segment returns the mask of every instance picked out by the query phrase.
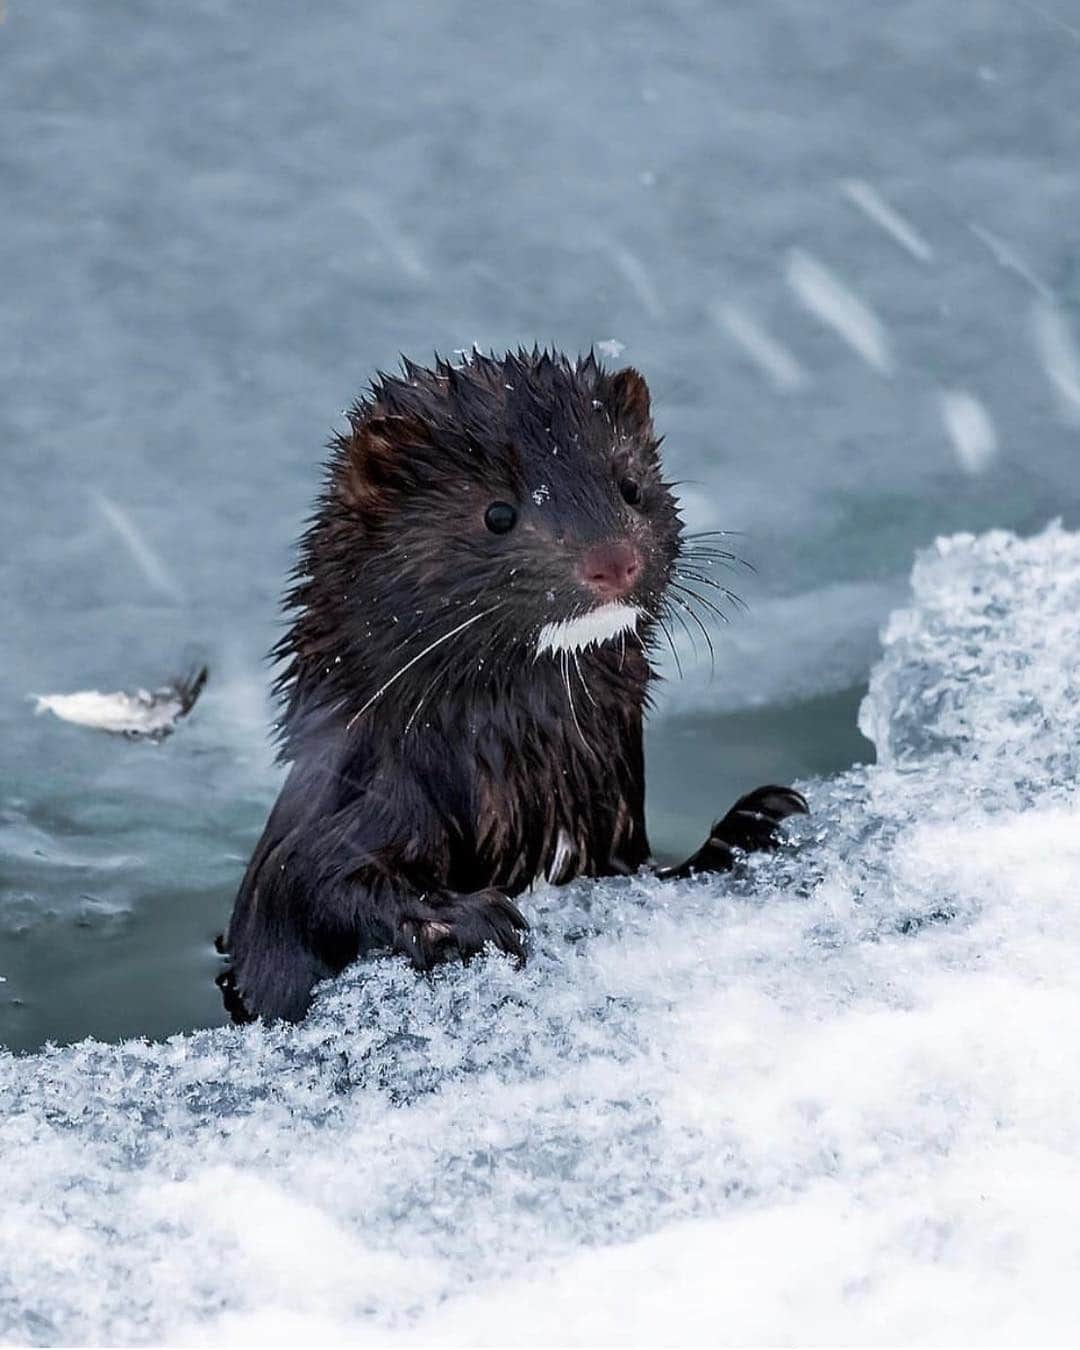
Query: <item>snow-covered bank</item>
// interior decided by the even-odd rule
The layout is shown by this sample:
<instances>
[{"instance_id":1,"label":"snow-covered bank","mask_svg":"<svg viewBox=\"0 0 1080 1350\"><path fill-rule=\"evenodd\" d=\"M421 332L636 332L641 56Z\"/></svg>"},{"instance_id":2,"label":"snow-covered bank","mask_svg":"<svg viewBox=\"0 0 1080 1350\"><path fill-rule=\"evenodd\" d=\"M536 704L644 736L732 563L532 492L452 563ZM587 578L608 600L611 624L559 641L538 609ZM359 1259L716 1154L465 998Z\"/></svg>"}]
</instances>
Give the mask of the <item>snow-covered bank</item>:
<instances>
[{"instance_id":1,"label":"snow-covered bank","mask_svg":"<svg viewBox=\"0 0 1080 1350\"><path fill-rule=\"evenodd\" d=\"M945 540L918 561L911 607L892 618L861 720L883 762L807 788L814 808L799 850L756 863L747 877L664 886L641 880L539 892L532 898L533 958L522 975L497 958L423 982L392 961L358 969L329 989L301 1029L214 1030L160 1044L83 1045L0 1062L0 1338L41 1343L325 1339L465 1343L1074 1342L1080 1196L1080 902L1080 688L1080 537L1053 527L1028 542L1003 533Z\"/></svg>"}]
</instances>

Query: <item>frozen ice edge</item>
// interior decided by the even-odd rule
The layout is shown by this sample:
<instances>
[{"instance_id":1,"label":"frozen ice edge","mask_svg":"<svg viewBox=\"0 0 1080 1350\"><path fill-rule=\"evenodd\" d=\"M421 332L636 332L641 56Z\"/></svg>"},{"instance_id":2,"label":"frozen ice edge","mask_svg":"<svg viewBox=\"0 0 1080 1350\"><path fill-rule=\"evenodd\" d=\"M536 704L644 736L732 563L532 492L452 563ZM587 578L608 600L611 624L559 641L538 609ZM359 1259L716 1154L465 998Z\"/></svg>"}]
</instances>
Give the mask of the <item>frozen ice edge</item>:
<instances>
[{"instance_id":1,"label":"frozen ice edge","mask_svg":"<svg viewBox=\"0 0 1080 1350\"><path fill-rule=\"evenodd\" d=\"M861 720L883 762L808 788L814 807L800 849L756 864L747 878L665 887L635 879L534 895L534 960L522 975L497 958L423 982L390 961L352 973L327 990L303 1028L216 1029L160 1044L82 1045L0 1060L0 1340L19 1343L285 1343L297 1340L422 1343L1065 1343L1074 1339L1080 1118L1080 923L1074 885L1080 870L1080 688L1080 537L1053 526L1029 541L1002 532L941 540L916 562L911 604L891 618Z\"/></svg>"}]
</instances>

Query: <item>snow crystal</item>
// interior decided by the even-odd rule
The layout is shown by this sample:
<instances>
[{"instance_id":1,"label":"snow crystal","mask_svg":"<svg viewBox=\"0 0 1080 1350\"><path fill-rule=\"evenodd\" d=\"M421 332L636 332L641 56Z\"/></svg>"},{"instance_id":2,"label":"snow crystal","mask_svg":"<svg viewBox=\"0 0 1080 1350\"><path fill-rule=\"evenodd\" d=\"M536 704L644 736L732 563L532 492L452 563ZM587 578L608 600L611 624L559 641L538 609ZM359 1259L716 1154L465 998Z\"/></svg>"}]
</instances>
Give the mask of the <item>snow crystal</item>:
<instances>
[{"instance_id":1,"label":"snow crystal","mask_svg":"<svg viewBox=\"0 0 1080 1350\"><path fill-rule=\"evenodd\" d=\"M791 392L806 386L809 381L805 371L794 355L775 338L749 313L734 304L724 304L716 308L715 315L717 321L752 360L767 376L778 390Z\"/></svg>"},{"instance_id":2,"label":"snow crystal","mask_svg":"<svg viewBox=\"0 0 1080 1350\"><path fill-rule=\"evenodd\" d=\"M932 248L913 226L888 204L874 188L863 180L849 179L841 183L841 190L847 198L895 240L898 244L919 261L926 263L932 262L934 257Z\"/></svg>"},{"instance_id":3,"label":"snow crystal","mask_svg":"<svg viewBox=\"0 0 1080 1350\"><path fill-rule=\"evenodd\" d=\"M1080 411L1080 354L1067 320L1059 307L1046 301L1039 301L1033 306L1031 324L1035 345L1047 377L1060 397L1065 414L1075 421Z\"/></svg>"},{"instance_id":4,"label":"snow crystal","mask_svg":"<svg viewBox=\"0 0 1080 1350\"><path fill-rule=\"evenodd\" d=\"M664 307L657 288L644 263L638 255L617 241L601 236L599 243L648 316L653 320L660 320L664 314Z\"/></svg>"},{"instance_id":5,"label":"snow crystal","mask_svg":"<svg viewBox=\"0 0 1080 1350\"><path fill-rule=\"evenodd\" d=\"M626 349L626 344L614 338L610 338L596 342L596 348L604 358L614 361L618 359Z\"/></svg>"},{"instance_id":6,"label":"snow crystal","mask_svg":"<svg viewBox=\"0 0 1080 1350\"><path fill-rule=\"evenodd\" d=\"M375 201L362 192L356 191L346 196L347 203L369 227L380 245L394 260L405 275L414 281L426 281L429 277L429 268L420 256L415 246L403 233L398 222L392 219L384 203Z\"/></svg>"},{"instance_id":7,"label":"snow crystal","mask_svg":"<svg viewBox=\"0 0 1080 1350\"><path fill-rule=\"evenodd\" d=\"M365 964L325 988L305 1025L215 1029L156 1043L93 1044L0 1058L0 1339L36 1343L374 1341L406 1344L960 1342L1068 1341L1074 1330L1080 1123L1080 912L1074 898L1080 863L1080 688L1080 537L1054 526L1029 541L1001 532L942 540L917 560L910 603L891 619L860 719L881 762L806 787L815 814L797 824L798 845L753 862L742 875L663 885L644 877L536 890L525 902L534 928L526 971L494 956L421 979L398 961Z\"/></svg>"},{"instance_id":8,"label":"snow crystal","mask_svg":"<svg viewBox=\"0 0 1080 1350\"><path fill-rule=\"evenodd\" d=\"M998 447L997 437L993 422L984 405L973 395L963 390L947 390L941 394L942 414L946 429L951 439L959 462L966 471L972 474L980 473L990 464L996 455Z\"/></svg>"},{"instance_id":9,"label":"snow crystal","mask_svg":"<svg viewBox=\"0 0 1080 1350\"><path fill-rule=\"evenodd\" d=\"M870 365L884 375L891 374L894 365L889 339L882 322L865 301L819 260L798 249L792 249L788 258L786 275L789 284L800 301L826 325L830 327Z\"/></svg>"},{"instance_id":10,"label":"snow crystal","mask_svg":"<svg viewBox=\"0 0 1080 1350\"><path fill-rule=\"evenodd\" d=\"M1031 267L1009 243L976 222L969 222L968 228L982 242L1002 268L1012 272L1023 280L1047 302L1052 301L1053 292L1043 279L1037 275Z\"/></svg>"},{"instance_id":11,"label":"snow crystal","mask_svg":"<svg viewBox=\"0 0 1080 1350\"><path fill-rule=\"evenodd\" d=\"M96 490L90 493L101 515L127 549L146 581L153 587L173 602L179 603L184 600L184 593L158 552L152 546L127 512L108 496Z\"/></svg>"}]
</instances>

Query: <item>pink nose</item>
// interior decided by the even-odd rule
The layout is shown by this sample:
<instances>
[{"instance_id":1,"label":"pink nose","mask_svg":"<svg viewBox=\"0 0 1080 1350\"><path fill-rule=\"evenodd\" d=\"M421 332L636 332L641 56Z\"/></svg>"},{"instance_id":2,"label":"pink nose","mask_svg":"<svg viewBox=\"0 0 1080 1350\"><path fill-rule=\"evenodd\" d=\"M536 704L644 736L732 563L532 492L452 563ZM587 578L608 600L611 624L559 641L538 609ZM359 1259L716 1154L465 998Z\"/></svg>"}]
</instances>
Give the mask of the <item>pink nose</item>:
<instances>
[{"instance_id":1,"label":"pink nose","mask_svg":"<svg viewBox=\"0 0 1080 1350\"><path fill-rule=\"evenodd\" d=\"M578 565L578 579L604 601L614 601L622 598L630 591L640 576L642 568L641 558L637 551L627 541L609 542L594 545L585 554Z\"/></svg>"}]
</instances>

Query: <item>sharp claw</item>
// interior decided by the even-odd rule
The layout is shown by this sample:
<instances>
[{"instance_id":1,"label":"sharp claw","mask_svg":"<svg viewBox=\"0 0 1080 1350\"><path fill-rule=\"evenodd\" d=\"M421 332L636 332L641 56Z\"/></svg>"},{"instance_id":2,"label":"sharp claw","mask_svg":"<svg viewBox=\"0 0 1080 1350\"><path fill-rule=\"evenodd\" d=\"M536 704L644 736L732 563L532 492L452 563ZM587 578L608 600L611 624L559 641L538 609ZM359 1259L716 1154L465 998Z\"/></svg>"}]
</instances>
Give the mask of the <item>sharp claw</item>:
<instances>
[{"instance_id":1,"label":"sharp claw","mask_svg":"<svg viewBox=\"0 0 1080 1350\"><path fill-rule=\"evenodd\" d=\"M512 925L516 928L528 931L529 925L525 917L514 903L507 897L503 897L500 907L504 910Z\"/></svg>"},{"instance_id":2,"label":"sharp claw","mask_svg":"<svg viewBox=\"0 0 1080 1350\"><path fill-rule=\"evenodd\" d=\"M736 808L724 819L740 818L757 823L767 823L771 825L776 823L778 818L774 813L744 808Z\"/></svg>"},{"instance_id":3,"label":"sharp claw","mask_svg":"<svg viewBox=\"0 0 1080 1350\"><path fill-rule=\"evenodd\" d=\"M430 967L430 963L427 953L416 924L409 920L405 920L400 924L398 947L408 958L416 970L423 971Z\"/></svg>"},{"instance_id":4,"label":"sharp claw","mask_svg":"<svg viewBox=\"0 0 1080 1350\"><path fill-rule=\"evenodd\" d=\"M756 807L777 813L781 818L791 814L809 814L809 806L805 797L795 789L773 785L766 785L749 794L742 800L750 800Z\"/></svg>"},{"instance_id":5,"label":"sharp claw","mask_svg":"<svg viewBox=\"0 0 1080 1350\"><path fill-rule=\"evenodd\" d=\"M725 850L730 853L733 847L730 841L718 832L724 822L717 822L713 828L706 843L706 847L717 850Z\"/></svg>"}]
</instances>

